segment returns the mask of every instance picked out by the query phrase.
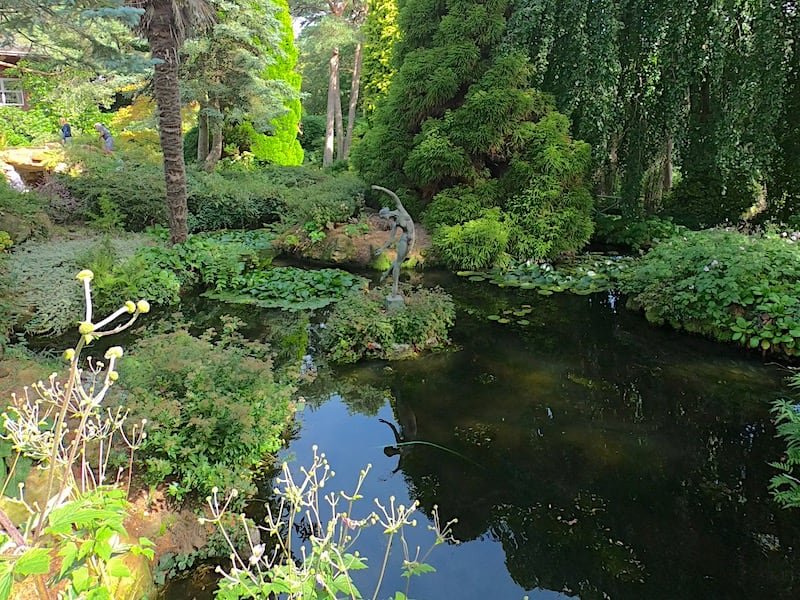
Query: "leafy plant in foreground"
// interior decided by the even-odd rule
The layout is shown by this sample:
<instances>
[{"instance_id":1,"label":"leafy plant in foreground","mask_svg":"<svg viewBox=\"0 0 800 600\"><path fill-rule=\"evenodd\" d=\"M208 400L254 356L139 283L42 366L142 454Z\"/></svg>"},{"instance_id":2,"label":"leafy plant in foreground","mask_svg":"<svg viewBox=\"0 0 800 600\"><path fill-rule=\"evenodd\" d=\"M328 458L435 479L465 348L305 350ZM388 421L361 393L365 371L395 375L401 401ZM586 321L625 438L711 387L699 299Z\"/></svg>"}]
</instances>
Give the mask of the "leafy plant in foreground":
<instances>
[{"instance_id":1,"label":"leafy plant in foreground","mask_svg":"<svg viewBox=\"0 0 800 600\"><path fill-rule=\"evenodd\" d=\"M407 507L396 503L392 496L386 506L375 500L377 510L356 517L356 510L362 497L360 491L371 466L363 468L353 493L328 492L326 486L335 475L323 453L318 453L315 445L312 464L300 470L300 476L296 477L285 462L275 490L277 507L267 506L266 524L258 528L263 536L260 544L250 540L248 552L243 553L230 542L232 566L227 570L217 566L217 571L223 575L216 593L217 600L259 599L280 595L288 599L327 600L344 597L354 599L363 597L350 576L352 572L367 568L367 560L354 547L362 531L371 526L382 526L387 541L372 599L379 597L389 558L394 546L398 541L403 553L403 575L407 580L405 592L397 592L394 597L398 600L407 598L411 577L435 571L433 567L426 562L433 549L442 543L456 543L451 534L451 527L456 520L440 525L438 514L434 506L433 524L428 526L435 536L431 547L423 553L420 546L412 552L405 537L405 528L418 525L414 515L418 505L416 501ZM207 500L213 517L200 520L215 523L229 540L228 532L223 519L228 512L231 499L236 498L236 489L223 499L216 488ZM302 542L292 535L296 527L304 527L315 533Z\"/></svg>"},{"instance_id":2,"label":"leafy plant in foreground","mask_svg":"<svg viewBox=\"0 0 800 600\"><path fill-rule=\"evenodd\" d=\"M123 522L127 516L127 493L120 484L119 477L127 471L130 486L130 465L114 474L108 467L109 450L115 437L121 437L131 456L145 438L144 421L127 434L122 430L127 415L121 410L108 410L103 405L106 395L118 378L116 364L123 352L120 347L112 347L104 354L108 363L90 361L87 370L79 367L82 349L94 340L123 331L132 325L139 315L150 311L147 301L128 302L106 318L94 321L90 285L94 274L86 269L77 275L84 287L85 315L79 327L80 338L75 348L65 350L64 357L70 365L67 382L60 381L55 373L46 382L34 384L21 399L15 396L3 415L4 438L11 442L18 455L41 463L44 474L44 497L26 499L24 485L20 485L17 506L27 516L14 520L0 509L0 523L7 534L0 541L0 600L9 599L14 583L32 577L36 596L41 600L52 598L47 586L59 585L66 597L106 600L133 596L133 575L128 558L134 556L153 557L152 543L141 537L137 543L129 543ZM59 571L54 571L53 560L56 555L61 558ZM15 460L3 489L20 463ZM43 578L51 574L49 584Z\"/></svg>"}]
</instances>

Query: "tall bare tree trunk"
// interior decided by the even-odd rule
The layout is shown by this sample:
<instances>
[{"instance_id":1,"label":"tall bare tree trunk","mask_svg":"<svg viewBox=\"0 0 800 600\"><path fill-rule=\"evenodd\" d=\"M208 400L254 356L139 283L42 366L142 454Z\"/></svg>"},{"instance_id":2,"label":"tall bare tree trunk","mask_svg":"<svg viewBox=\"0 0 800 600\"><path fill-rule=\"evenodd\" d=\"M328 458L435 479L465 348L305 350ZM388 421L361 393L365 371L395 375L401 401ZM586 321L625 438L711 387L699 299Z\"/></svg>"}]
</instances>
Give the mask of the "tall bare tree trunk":
<instances>
[{"instance_id":1,"label":"tall bare tree trunk","mask_svg":"<svg viewBox=\"0 0 800 600\"><path fill-rule=\"evenodd\" d=\"M662 188L663 194L667 193L671 190L673 183L673 165L672 161L673 149L673 139L671 134L667 134L665 152L665 159L663 167L662 180Z\"/></svg>"},{"instance_id":2,"label":"tall bare tree trunk","mask_svg":"<svg viewBox=\"0 0 800 600\"><path fill-rule=\"evenodd\" d=\"M333 164L334 152L334 132L336 108L336 98L339 97L338 80L339 49L334 47L329 63L329 82L327 104L326 129L324 150L323 155L323 166L326 167Z\"/></svg>"},{"instance_id":3,"label":"tall bare tree trunk","mask_svg":"<svg viewBox=\"0 0 800 600\"><path fill-rule=\"evenodd\" d=\"M208 107L206 98L200 105L200 110L198 114L198 131L197 154L197 163L202 164L208 155L209 151L209 142L208 119L207 115L205 112Z\"/></svg>"},{"instance_id":4,"label":"tall bare tree trunk","mask_svg":"<svg viewBox=\"0 0 800 600\"><path fill-rule=\"evenodd\" d=\"M336 160L343 160L344 139L343 118L341 99L341 94L339 76L339 63L337 60L336 69L336 94L334 99L335 105L335 134Z\"/></svg>"},{"instance_id":5,"label":"tall bare tree trunk","mask_svg":"<svg viewBox=\"0 0 800 600\"><path fill-rule=\"evenodd\" d=\"M344 139L344 145L342 158L346 160L348 158L352 140L357 106L360 87L360 78L363 56L361 42L358 42L355 49L354 67L349 102L347 129L346 135Z\"/></svg>"},{"instance_id":6,"label":"tall bare tree trunk","mask_svg":"<svg viewBox=\"0 0 800 600\"><path fill-rule=\"evenodd\" d=\"M213 171L216 165L221 158L223 146L223 124L221 114L220 105L218 101L214 101L211 105L214 116L207 119L209 129L211 137L211 143L207 154L204 158L203 164L203 168L209 172Z\"/></svg>"},{"instance_id":7,"label":"tall bare tree trunk","mask_svg":"<svg viewBox=\"0 0 800 600\"><path fill-rule=\"evenodd\" d=\"M175 36L174 9L172 0L151 0L153 9L151 21L146 32L153 58L160 60L154 67L153 88L155 100L157 105L159 133L163 156L166 191L166 200L169 216L170 240L172 244L185 242L188 234L187 217L188 213L185 165L184 165L178 75L179 59L179 44Z\"/></svg>"}]
</instances>

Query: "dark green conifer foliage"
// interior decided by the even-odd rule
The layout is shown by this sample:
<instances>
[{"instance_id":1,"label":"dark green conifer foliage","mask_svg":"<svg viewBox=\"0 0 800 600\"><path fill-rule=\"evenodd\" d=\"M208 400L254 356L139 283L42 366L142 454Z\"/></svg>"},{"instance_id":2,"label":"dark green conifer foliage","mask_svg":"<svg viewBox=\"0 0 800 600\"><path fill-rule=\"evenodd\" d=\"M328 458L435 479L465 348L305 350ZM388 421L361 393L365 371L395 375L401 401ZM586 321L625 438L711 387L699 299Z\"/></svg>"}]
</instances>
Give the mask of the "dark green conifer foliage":
<instances>
[{"instance_id":1,"label":"dark green conifer foliage","mask_svg":"<svg viewBox=\"0 0 800 600\"><path fill-rule=\"evenodd\" d=\"M398 70L384 99L378 103L372 126L353 153L354 163L368 181L396 188L408 198L412 207L431 202L426 223L434 229L434 243L449 264L474 268L504 261L508 252L520 259L541 258L582 247L591 233L591 198L585 186L591 153L587 144L570 139L568 119L555 111L552 98L531 88L532 68L527 58L518 52L501 49L506 30L507 0L407 0L400 8L398 20L401 32L394 49ZM492 249L478 248L480 236L475 232L492 230ZM462 245L476 246L474 256L465 256Z\"/></svg>"}]
</instances>

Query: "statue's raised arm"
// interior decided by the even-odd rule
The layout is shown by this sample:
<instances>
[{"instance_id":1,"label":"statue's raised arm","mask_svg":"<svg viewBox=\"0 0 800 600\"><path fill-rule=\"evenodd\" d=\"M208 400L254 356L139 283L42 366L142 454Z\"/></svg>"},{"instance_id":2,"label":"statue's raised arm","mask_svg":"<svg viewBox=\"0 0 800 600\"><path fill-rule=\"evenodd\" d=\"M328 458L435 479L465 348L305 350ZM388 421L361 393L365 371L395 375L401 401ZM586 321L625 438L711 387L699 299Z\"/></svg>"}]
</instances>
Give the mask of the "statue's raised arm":
<instances>
[{"instance_id":1,"label":"statue's raised arm","mask_svg":"<svg viewBox=\"0 0 800 600\"><path fill-rule=\"evenodd\" d=\"M414 247L415 239L415 228L414 223L410 215L405 208L396 193L389 189L378 185L371 185L372 189L384 192L392 198L396 204L396 210L389 213L393 213L398 223L408 235L408 246L407 255L410 255Z\"/></svg>"}]
</instances>

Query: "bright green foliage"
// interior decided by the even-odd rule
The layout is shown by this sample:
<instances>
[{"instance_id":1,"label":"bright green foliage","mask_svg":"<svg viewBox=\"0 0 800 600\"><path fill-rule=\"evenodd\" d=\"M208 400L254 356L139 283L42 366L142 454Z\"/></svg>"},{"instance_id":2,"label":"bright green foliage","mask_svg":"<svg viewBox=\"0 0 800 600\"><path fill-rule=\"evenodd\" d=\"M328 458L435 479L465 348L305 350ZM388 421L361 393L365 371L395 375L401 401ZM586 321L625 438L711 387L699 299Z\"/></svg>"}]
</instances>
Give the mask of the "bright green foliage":
<instances>
[{"instance_id":1,"label":"bright green foliage","mask_svg":"<svg viewBox=\"0 0 800 600\"><path fill-rule=\"evenodd\" d=\"M352 363L364 358L392 358L398 351L398 346L405 346L416 352L444 345L448 342L448 333L455 320L455 309L451 297L440 289L419 289L405 293L405 307L401 310L388 312L385 306L386 289L377 288L365 293L353 294L334 307L322 332L320 343L328 359L336 363Z\"/></svg>"},{"instance_id":2,"label":"bright green foliage","mask_svg":"<svg viewBox=\"0 0 800 600\"><path fill-rule=\"evenodd\" d=\"M502 211L494 221L492 239L486 250L466 262L455 254L453 244L464 231L449 229L447 241L443 231L433 231L435 245L448 249L448 262L455 265L488 266L506 250L520 259L543 258L578 249L587 242L592 230L591 217L592 203L585 182L591 162L590 146L570 139L568 119L554 111L552 98L530 88L532 73L530 62L518 52L500 50L506 27L507 2L475 3L463 0L443 5L432 0L422 0L402 5L398 20L403 35L394 48L400 65L384 100L378 104L372 127L354 150L353 161L366 180L396 188L401 195L416 194L426 201L433 199L432 214L424 218L430 226L456 225L475 220L484 208L499 207ZM475 221L462 241L474 240L479 228L490 224ZM509 234L498 237L500 220L505 222Z\"/></svg>"},{"instance_id":3,"label":"bright green foliage","mask_svg":"<svg viewBox=\"0 0 800 600\"><path fill-rule=\"evenodd\" d=\"M635 251L647 249L666 239L685 232L685 228L676 225L669 219L655 217L641 220L630 220L614 215L598 215L595 219L595 228L593 240L599 243L625 247Z\"/></svg>"},{"instance_id":4,"label":"bright green foliage","mask_svg":"<svg viewBox=\"0 0 800 600\"><path fill-rule=\"evenodd\" d=\"M269 262L268 252L272 237L268 232L255 230L246 232L223 232L207 235L191 235L185 243L173 246L153 245L140 248L130 258L103 265L84 257L84 264L93 269L95 275L94 285L98 306L112 306L121 298L146 298L155 306L167 306L175 304L180 300L180 295L196 286L206 289L226 289L249 268ZM100 254L107 257L110 253Z\"/></svg>"},{"instance_id":5,"label":"bright green foliage","mask_svg":"<svg viewBox=\"0 0 800 600\"><path fill-rule=\"evenodd\" d=\"M387 95L390 83L395 72L395 66L393 57L394 45L401 35L397 23L398 9L396 0L367 0L367 17L361 30L364 37L361 82L362 105L366 114L370 115L375 111L378 101Z\"/></svg>"},{"instance_id":6,"label":"bright green foliage","mask_svg":"<svg viewBox=\"0 0 800 600\"><path fill-rule=\"evenodd\" d=\"M301 85L301 76L296 71L299 50L295 47L293 28L287 0L271 0L278 10L276 16L280 25L280 53L274 58L274 62L267 68L263 76L267 79L282 82L292 91L292 95L284 100L285 113L271 121L271 130L269 135L255 133L251 141L251 150L256 158L274 164L289 166L302 164L304 156L302 147L297 139L301 117L301 104L299 96Z\"/></svg>"},{"instance_id":7,"label":"bright green foliage","mask_svg":"<svg viewBox=\"0 0 800 600\"><path fill-rule=\"evenodd\" d=\"M362 204L365 185L352 174L336 175L311 168L262 165L252 171L220 170L210 173L192 169L187 170L189 219L190 227L194 232L227 228L257 228L280 219L287 223L301 225L308 221L319 222L323 227L329 222L341 222L354 214ZM65 220L79 220L90 214L101 216L118 212L124 229L138 231L155 224L167 224L164 203L160 196L164 189L163 172L157 161L159 157L148 150L136 148L118 151L123 160L94 153L71 152L72 160L81 165L82 172L62 175L59 179L73 196L81 199L75 213ZM100 204L104 197L108 210L104 212Z\"/></svg>"},{"instance_id":8,"label":"bright green foliage","mask_svg":"<svg viewBox=\"0 0 800 600\"><path fill-rule=\"evenodd\" d=\"M442 225L434 238L434 250L449 267L456 269L480 269L504 265L507 261L508 255L506 254L509 238L509 228L501 218L498 209L490 209L478 218L454 225Z\"/></svg>"},{"instance_id":9,"label":"bright green foliage","mask_svg":"<svg viewBox=\"0 0 800 600\"><path fill-rule=\"evenodd\" d=\"M264 308L278 308L291 311L318 309L342 299L354 290L364 288L367 282L362 277L334 269L323 269L307 270L290 267L277 267L264 270L258 270L236 277L226 286L218 286L215 290L204 295L227 302L251 304Z\"/></svg>"},{"instance_id":10,"label":"bright green foliage","mask_svg":"<svg viewBox=\"0 0 800 600\"><path fill-rule=\"evenodd\" d=\"M148 436L136 457L144 466L146 480L153 483L170 482L169 492L179 500L190 493L207 494L216 486L222 489L237 488L245 496L253 491L252 469L281 446L281 434L291 413L289 404L292 388L273 380L271 361L262 353L230 344L230 334L215 342L194 337L183 331L151 337L140 342L121 366L120 371L128 391L124 403L133 419L148 418Z\"/></svg>"},{"instance_id":11,"label":"bright green foliage","mask_svg":"<svg viewBox=\"0 0 800 600\"><path fill-rule=\"evenodd\" d=\"M800 254L795 235L784 237L774 234L747 236L731 231L688 232L662 242L647 254L632 272L622 290L631 294L631 302L642 308L649 321L705 334L719 340L736 342L748 348L794 356L800 341Z\"/></svg>"},{"instance_id":12,"label":"bright green foliage","mask_svg":"<svg viewBox=\"0 0 800 600\"><path fill-rule=\"evenodd\" d=\"M786 508L800 508L800 481L796 478L796 470L800 464L800 407L797 403L783 399L776 401L773 405L772 410L777 428L778 436L783 439L787 446L785 455L781 461L772 463L771 465L782 472L772 478L769 486L773 493L777 502ZM790 378L791 385L796 389L800 384L800 377L796 374Z\"/></svg>"}]
</instances>

